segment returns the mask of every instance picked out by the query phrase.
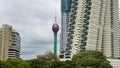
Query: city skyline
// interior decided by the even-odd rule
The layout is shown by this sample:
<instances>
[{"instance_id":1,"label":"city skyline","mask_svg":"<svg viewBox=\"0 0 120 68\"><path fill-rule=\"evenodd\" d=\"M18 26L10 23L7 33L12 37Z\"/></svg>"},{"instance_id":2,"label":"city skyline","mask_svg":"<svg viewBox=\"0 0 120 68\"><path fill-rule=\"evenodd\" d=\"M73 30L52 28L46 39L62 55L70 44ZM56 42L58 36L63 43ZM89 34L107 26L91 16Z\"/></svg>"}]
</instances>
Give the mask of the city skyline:
<instances>
[{"instance_id":1,"label":"city skyline","mask_svg":"<svg viewBox=\"0 0 120 68\"><path fill-rule=\"evenodd\" d=\"M11 25L19 32L22 39L21 42L21 58L25 59L29 59L36 58L36 55L41 54L49 50L53 51L53 38L50 37L53 37L53 33L52 32L51 27L54 22L55 10L56 7L57 11L57 22L60 26L60 2L62 1L58 0L52 0L51 2L48 0L30 0L32 1L26 0L22 0L18 1L14 0L0 0L0 26L1 28L2 24L7 24ZM60 40L59 37L58 40L58 47L59 48ZM58 33L58 37L60 36L60 30ZM48 7L48 5L49 4L53 7ZM59 53L59 49L58 48L58 54ZM44 22L45 24L42 23ZM61 30L61 25L60 28ZM33 29L31 28L34 27ZM44 14L46 15L43 15ZM47 46L44 46L45 45ZM48 50L45 50L46 49Z\"/></svg>"},{"instance_id":2,"label":"city skyline","mask_svg":"<svg viewBox=\"0 0 120 68\"><path fill-rule=\"evenodd\" d=\"M60 0L51 0L53 1L45 0L22 0L18 1L14 0L0 0L0 26L1 28L2 24L7 24L12 26L20 33L21 39L21 58L25 59L29 59L36 58L36 56L40 54L44 54L45 52L49 50L53 52L53 47L54 41L53 36L53 32L51 28L54 22L55 12L55 8L56 10L57 22L60 26ZM58 33L58 48L59 48L59 42L60 30ZM48 7L48 5L49 3L51 7ZM58 49L58 53L59 53L59 49Z\"/></svg>"}]
</instances>

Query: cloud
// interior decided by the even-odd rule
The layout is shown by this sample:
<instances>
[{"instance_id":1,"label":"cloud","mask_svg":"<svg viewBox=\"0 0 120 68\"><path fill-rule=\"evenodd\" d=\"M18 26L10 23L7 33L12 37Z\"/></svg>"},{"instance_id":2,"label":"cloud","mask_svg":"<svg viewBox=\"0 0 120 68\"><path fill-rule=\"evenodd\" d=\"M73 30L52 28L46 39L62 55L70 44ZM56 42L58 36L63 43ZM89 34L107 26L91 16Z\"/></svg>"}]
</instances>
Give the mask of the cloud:
<instances>
[{"instance_id":1,"label":"cloud","mask_svg":"<svg viewBox=\"0 0 120 68\"><path fill-rule=\"evenodd\" d=\"M60 0L0 0L0 25L4 24L8 24L13 26L13 28L17 30L20 33L21 37L21 58L25 59L29 59L37 57L36 56L36 55L44 53L49 50L53 51L53 33L51 29L52 25L54 22L55 12L55 8L57 9L56 12L57 10L56 16L57 14L57 21L60 26ZM58 45L59 43L59 33L58 35ZM59 32L60 34L60 31ZM58 46L59 48L59 45Z\"/></svg>"}]
</instances>

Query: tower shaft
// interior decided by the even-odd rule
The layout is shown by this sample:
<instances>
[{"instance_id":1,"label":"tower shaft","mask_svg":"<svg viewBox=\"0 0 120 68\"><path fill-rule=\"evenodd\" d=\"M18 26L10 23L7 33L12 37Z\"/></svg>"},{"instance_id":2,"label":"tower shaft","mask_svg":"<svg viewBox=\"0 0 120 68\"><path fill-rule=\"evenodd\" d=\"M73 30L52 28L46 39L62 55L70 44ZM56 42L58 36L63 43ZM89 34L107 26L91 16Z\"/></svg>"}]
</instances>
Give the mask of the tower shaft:
<instances>
[{"instance_id":1,"label":"tower shaft","mask_svg":"<svg viewBox=\"0 0 120 68\"><path fill-rule=\"evenodd\" d=\"M58 33L54 32L54 54L57 55L57 34Z\"/></svg>"}]
</instances>

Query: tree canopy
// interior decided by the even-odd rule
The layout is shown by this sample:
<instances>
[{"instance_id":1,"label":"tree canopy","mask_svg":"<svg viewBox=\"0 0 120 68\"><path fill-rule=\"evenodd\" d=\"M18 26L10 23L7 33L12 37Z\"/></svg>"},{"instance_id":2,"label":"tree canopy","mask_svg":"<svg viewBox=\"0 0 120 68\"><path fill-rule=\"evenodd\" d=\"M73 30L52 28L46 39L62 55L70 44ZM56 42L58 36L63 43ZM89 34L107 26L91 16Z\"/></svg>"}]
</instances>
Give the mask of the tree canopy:
<instances>
[{"instance_id":1,"label":"tree canopy","mask_svg":"<svg viewBox=\"0 0 120 68\"><path fill-rule=\"evenodd\" d=\"M58 60L57 56L55 55L53 54L55 53L53 53L49 51L47 52L46 53L42 55L38 55L37 58L47 60Z\"/></svg>"},{"instance_id":2,"label":"tree canopy","mask_svg":"<svg viewBox=\"0 0 120 68\"><path fill-rule=\"evenodd\" d=\"M48 52L43 55L41 55L36 59L27 60L23 60L18 58L19 59L15 58L9 59L6 61L0 61L0 68L112 68L112 66L111 66L109 61L108 61L103 53L98 51L94 51L86 50L88 51L84 51L80 52L73 56L72 60L60 61L52 52Z\"/></svg>"},{"instance_id":3,"label":"tree canopy","mask_svg":"<svg viewBox=\"0 0 120 68\"><path fill-rule=\"evenodd\" d=\"M74 61L77 65L78 63L80 67L81 66L84 68L84 67L95 68L112 68L112 66L111 66L109 61L108 61L103 53L98 51L93 51L88 50L80 52L73 56L72 61Z\"/></svg>"},{"instance_id":4,"label":"tree canopy","mask_svg":"<svg viewBox=\"0 0 120 68\"><path fill-rule=\"evenodd\" d=\"M13 59L8 59L8 60L3 62L1 66L1 68L30 68L29 64L23 60L19 58L11 58Z\"/></svg>"}]
</instances>

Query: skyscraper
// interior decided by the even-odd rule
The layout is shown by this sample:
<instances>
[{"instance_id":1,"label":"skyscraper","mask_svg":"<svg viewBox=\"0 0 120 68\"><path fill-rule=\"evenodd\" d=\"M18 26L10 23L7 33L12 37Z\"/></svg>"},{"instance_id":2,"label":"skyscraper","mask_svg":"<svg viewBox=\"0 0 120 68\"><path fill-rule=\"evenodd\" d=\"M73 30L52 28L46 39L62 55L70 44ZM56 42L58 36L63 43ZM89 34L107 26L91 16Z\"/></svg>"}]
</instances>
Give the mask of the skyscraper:
<instances>
[{"instance_id":1,"label":"skyscraper","mask_svg":"<svg viewBox=\"0 0 120 68\"><path fill-rule=\"evenodd\" d=\"M70 20L67 31L67 41L65 49L65 58L72 58L73 55L80 51L87 50L97 50L103 52L106 56L107 57L111 58L116 57L120 57L120 53L119 46L118 41L119 43L119 29L118 14L118 0L72 0L72 2L70 14Z\"/></svg>"},{"instance_id":2,"label":"skyscraper","mask_svg":"<svg viewBox=\"0 0 120 68\"><path fill-rule=\"evenodd\" d=\"M7 60L9 58L19 58L20 56L20 36L18 32L14 29L11 28L13 27L5 24L1 27L3 28L0 28L0 60L3 61Z\"/></svg>"},{"instance_id":3,"label":"skyscraper","mask_svg":"<svg viewBox=\"0 0 120 68\"><path fill-rule=\"evenodd\" d=\"M66 45L66 36L68 25L70 18L69 20L70 16L70 12L71 8L72 0L61 0L61 28L60 41L60 55L64 55L64 53Z\"/></svg>"}]
</instances>

